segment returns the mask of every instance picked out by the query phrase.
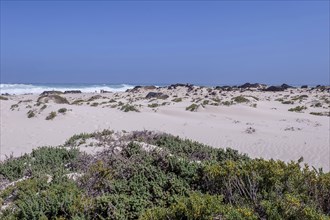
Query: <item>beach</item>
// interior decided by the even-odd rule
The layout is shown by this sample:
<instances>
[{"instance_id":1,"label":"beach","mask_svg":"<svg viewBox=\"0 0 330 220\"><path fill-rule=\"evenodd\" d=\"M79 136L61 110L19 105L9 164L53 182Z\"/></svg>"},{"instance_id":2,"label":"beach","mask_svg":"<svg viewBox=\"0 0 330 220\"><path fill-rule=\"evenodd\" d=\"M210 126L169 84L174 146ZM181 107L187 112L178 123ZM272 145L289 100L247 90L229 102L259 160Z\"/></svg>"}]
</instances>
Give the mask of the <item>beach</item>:
<instances>
[{"instance_id":1,"label":"beach","mask_svg":"<svg viewBox=\"0 0 330 220\"><path fill-rule=\"evenodd\" d=\"M67 139L76 134L83 133L89 133L106 129L117 131L136 131L147 130L167 133L200 142L216 148L232 148L253 158L259 158L281 160L288 162L292 160L296 161L300 158L311 167L322 168L328 172L330 168L329 134L330 130L329 111L329 93L328 89L294 88L288 88L282 91L268 91L258 88L245 88L205 87L189 85L177 85L161 87L146 86L136 87L123 92L85 93L52 93L2 96L9 100L1 100L1 138L0 143L2 160L11 155L18 156L27 153L40 146L52 146L63 145ZM52 112L56 112L53 119L45 120Z\"/></svg>"}]
</instances>

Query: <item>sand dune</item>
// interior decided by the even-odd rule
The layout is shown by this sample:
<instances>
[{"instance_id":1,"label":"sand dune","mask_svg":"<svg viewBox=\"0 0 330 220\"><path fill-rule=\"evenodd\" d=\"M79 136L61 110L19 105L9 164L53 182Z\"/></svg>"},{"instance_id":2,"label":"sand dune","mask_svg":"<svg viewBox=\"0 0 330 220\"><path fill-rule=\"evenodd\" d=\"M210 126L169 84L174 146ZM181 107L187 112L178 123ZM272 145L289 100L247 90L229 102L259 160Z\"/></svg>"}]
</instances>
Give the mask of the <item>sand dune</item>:
<instances>
[{"instance_id":1,"label":"sand dune","mask_svg":"<svg viewBox=\"0 0 330 220\"><path fill-rule=\"evenodd\" d=\"M101 94L102 97L91 101L86 101L97 94L88 93L60 95L71 103L79 99L84 100L81 105L65 104L57 104L50 100L46 103L37 104L38 95L27 95L9 96L9 100L1 100L1 158L11 154L18 156L27 152L38 146L58 145L62 144L72 135L83 132L93 132L97 130L107 129L132 131L133 130L151 130L162 131L201 142L216 147L229 147L248 154L252 157L258 157L280 159L285 161L296 160L303 156L306 163L317 168L322 167L326 170L330 170L330 157L329 141L330 124L329 117L309 114L312 112L329 112L329 94L325 92L294 89L283 92L239 91L226 92L216 91L216 95L211 95L207 88L194 87L194 91L189 91L184 87L171 90L164 89L146 90L139 90L135 92L125 92ZM167 99L144 99L149 91L158 92L169 95ZM61 108L69 109L64 114L60 113L52 120L44 120L51 111L57 111ZM234 101L227 107L224 102L229 102L238 96L244 96L249 102L238 103ZM130 111L126 112L119 109L127 103L137 108L139 112ZM301 112L287 111L295 106L306 106L307 108ZM185 109L193 103L200 105L195 113ZM294 100L294 104L284 104L280 101L274 101L280 98L287 100ZM35 117L28 118L26 113L30 110L34 110ZM177 97L182 98L181 102L171 101ZM314 107L314 103L321 103L322 107ZM306 97L296 100L297 96L306 95ZM44 104L48 105L44 110L40 110ZM205 99L209 102L201 105ZM148 105L154 103L154 107ZM16 103L17 107L12 108Z\"/></svg>"}]
</instances>

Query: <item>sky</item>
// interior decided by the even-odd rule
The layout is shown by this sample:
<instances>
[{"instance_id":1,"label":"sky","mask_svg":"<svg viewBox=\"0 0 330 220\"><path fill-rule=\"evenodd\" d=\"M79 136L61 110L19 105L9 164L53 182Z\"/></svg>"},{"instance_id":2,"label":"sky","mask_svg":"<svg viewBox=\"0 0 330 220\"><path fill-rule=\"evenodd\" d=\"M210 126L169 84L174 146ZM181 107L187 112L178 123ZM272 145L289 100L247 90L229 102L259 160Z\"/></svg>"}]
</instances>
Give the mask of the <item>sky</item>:
<instances>
[{"instance_id":1,"label":"sky","mask_svg":"<svg viewBox=\"0 0 330 220\"><path fill-rule=\"evenodd\" d=\"M220 84L238 84L248 82L257 82L271 84L289 83L294 84L330 84L329 80L329 1L148 1L1 1L1 79L1 83L110 83L153 84L167 83Z\"/></svg>"}]
</instances>

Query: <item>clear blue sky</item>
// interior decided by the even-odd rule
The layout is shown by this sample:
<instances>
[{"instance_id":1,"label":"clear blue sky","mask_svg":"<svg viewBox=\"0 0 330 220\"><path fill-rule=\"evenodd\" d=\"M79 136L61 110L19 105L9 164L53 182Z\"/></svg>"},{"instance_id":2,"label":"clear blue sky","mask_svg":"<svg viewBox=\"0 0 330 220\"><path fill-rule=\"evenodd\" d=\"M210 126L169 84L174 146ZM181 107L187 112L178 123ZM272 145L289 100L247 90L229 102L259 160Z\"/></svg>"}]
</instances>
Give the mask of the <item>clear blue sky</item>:
<instances>
[{"instance_id":1,"label":"clear blue sky","mask_svg":"<svg viewBox=\"0 0 330 220\"><path fill-rule=\"evenodd\" d=\"M276 84L284 82L294 84L329 84L329 1L161 1L157 2L145 1L27 1L1 1L1 83L93 83L97 82L112 83L166 83L183 82L209 84L237 84L247 82L258 82Z\"/></svg>"}]
</instances>

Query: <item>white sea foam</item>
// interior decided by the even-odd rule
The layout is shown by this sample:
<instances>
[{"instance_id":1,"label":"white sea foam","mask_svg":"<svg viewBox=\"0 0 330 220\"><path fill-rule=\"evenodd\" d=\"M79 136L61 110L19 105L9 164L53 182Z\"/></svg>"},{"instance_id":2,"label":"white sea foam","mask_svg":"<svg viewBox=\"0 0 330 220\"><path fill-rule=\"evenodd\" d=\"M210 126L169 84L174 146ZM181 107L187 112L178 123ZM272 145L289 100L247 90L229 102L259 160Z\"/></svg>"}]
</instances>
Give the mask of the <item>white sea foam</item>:
<instances>
[{"instance_id":1,"label":"white sea foam","mask_svg":"<svg viewBox=\"0 0 330 220\"><path fill-rule=\"evenodd\" d=\"M69 90L79 90L82 92L88 93L103 90L115 92L120 92L134 87L133 85L123 84L114 85L102 84L0 84L0 94L6 94L4 93L13 94L39 94L43 92L44 91L50 91L54 90L63 92Z\"/></svg>"}]
</instances>

